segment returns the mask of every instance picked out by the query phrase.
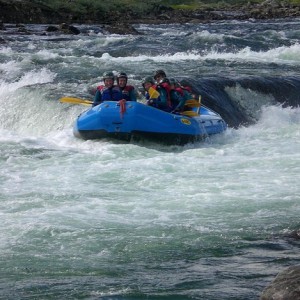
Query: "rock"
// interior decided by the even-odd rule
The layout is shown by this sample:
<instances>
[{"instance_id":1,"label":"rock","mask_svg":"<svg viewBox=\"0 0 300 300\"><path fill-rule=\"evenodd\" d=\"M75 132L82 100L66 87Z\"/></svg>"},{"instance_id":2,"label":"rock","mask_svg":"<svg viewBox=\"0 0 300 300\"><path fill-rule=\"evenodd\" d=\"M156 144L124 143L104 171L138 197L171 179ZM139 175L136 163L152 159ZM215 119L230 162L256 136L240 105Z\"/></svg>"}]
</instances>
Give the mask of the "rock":
<instances>
[{"instance_id":1,"label":"rock","mask_svg":"<svg viewBox=\"0 0 300 300\"><path fill-rule=\"evenodd\" d=\"M76 35L80 34L80 30L76 27L72 25L70 25L69 28L68 27L70 33Z\"/></svg>"},{"instance_id":2,"label":"rock","mask_svg":"<svg viewBox=\"0 0 300 300\"><path fill-rule=\"evenodd\" d=\"M161 14L157 16L159 18L157 19L164 20L170 20L171 18L169 15L165 14Z\"/></svg>"},{"instance_id":3,"label":"rock","mask_svg":"<svg viewBox=\"0 0 300 300\"><path fill-rule=\"evenodd\" d=\"M56 32L60 29L58 27L51 25L46 28L46 32Z\"/></svg>"},{"instance_id":4,"label":"rock","mask_svg":"<svg viewBox=\"0 0 300 300\"><path fill-rule=\"evenodd\" d=\"M73 34L75 35L80 34L80 30L74 26L66 24L67 23L62 23L59 27L59 28L63 33L68 34Z\"/></svg>"},{"instance_id":5,"label":"rock","mask_svg":"<svg viewBox=\"0 0 300 300\"><path fill-rule=\"evenodd\" d=\"M108 33L113 34L131 34L136 35L140 34L133 26L127 23L113 23L115 24L106 25L102 28Z\"/></svg>"},{"instance_id":6,"label":"rock","mask_svg":"<svg viewBox=\"0 0 300 300\"><path fill-rule=\"evenodd\" d=\"M2 20L0 20L0 30L6 30L6 28Z\"/></svg>"},{"instance_id":7,"label":"rock","mask_svg":"<svg viewBox=\"0 0 300 300\"><path fill-rule=\"evenodd\" d=\"M261 295L260 300L300 300L300 265L292 266L283 271L278 274L274 280L269 286L265 288Z\"/></svg>"},{"instance_id":8,"label":"rock","mask_svg":"<svg viewBox=\"0 0 300 300\"><path fill-rule=\"evenodd\" d=\"M18 33L24 34L28 34L28 35L32 33L27 29L26 28L24 24L16 24L16 28L18 28Z\"/></svg>"},{"instance_id":9,"label":"rock","mask_svg":"<svg viewBox=\"0 0 300 300\"><path fill-rule=\"evenodd\" d=\"M298 229L296 230L288 231L283 234L283 237L287 237L287 238L296 240L300 240L300 229Z\"/></svg>"}]
</instances>

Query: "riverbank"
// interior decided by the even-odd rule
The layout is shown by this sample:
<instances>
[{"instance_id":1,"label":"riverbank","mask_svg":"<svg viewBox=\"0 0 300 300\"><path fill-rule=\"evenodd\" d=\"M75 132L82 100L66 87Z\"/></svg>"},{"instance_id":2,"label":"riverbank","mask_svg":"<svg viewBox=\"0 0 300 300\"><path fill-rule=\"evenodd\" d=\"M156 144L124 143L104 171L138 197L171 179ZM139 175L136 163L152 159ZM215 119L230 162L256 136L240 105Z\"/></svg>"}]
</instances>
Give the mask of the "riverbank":
<instances>
[{"instance_id":1,"label":"riverbank","mask_svg":"<svg viewBox=\"0 0 300 300\"><path fill-rule=\"evenodd\" d=\"M92 14L89 12L76 12L67 9L61 10L55 10L49 6L25 1L12 1L0 0L0 29L5 30L4 23L17 24L82 24L101 24L111 33L126 34L135 32L131 24L143 23L147 24L190 23L205 23L220 20L230 20L235 19L239 20L256 19L272 19L277 18L300 17L300 6L288 2L273 0L268 0L261 3L253 3L229 5L225 7L207 6L199 9L175 9L170 6L156 5L150 9L137 12L131 9L123 11L119 10L113 10L109 13L100 10Z\"/></svg>"}]
</instances>

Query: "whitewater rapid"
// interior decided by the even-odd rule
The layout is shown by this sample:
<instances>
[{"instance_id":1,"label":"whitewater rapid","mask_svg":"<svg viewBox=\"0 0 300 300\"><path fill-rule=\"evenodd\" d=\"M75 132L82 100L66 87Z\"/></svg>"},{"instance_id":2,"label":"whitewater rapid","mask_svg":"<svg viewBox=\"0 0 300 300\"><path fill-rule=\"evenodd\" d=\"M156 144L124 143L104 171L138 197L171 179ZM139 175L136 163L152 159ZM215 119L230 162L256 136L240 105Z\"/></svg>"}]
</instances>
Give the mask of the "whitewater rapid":
<instances>
[{"instance_id":1,"label":"whitewater rapid","mask_svg":"<svg viewBox=\"0 0 300 300\"><path fill-rule=\"evenodd\" d=\"M78 36L49 36L5 34L6 43L0 46L0 259L0 298L5 299L181 299L257 299L263 289L282 269L299 263L299 241L289 237L289 233L299 228L300 121L299 110L299 19L285 20L286 27L275 21L218 22L211 24L156 25L136 25L143 35L135 36L106 35L89 27L80 27L84 33ZM206 105L220 111L231 125L225 134L214 136L202 142L183 146L165 146L149 143L118 143L110 141L84 141L73 137L72 123L86 107L59 103L59 99L64 96L93 99L92 91L99 83L104 70L125 71L129 76L129 82L139 88L141 79L161 68L172 76L188 81L196 92L202 95ZM41 25L30 25L39 29Z\"/></svg>"}]
</instances>

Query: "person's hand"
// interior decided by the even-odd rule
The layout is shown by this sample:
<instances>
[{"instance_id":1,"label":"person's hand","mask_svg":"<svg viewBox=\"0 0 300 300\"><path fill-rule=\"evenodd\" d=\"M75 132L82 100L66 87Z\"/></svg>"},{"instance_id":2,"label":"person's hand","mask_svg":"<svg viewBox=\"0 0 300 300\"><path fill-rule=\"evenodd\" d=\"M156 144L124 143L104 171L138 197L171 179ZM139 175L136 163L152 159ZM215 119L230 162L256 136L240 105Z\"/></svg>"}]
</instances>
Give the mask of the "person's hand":
<instances>
[{"instance_id":1,"label":"person's hand","mask_svg":"<svg viewBox=\"0 0 300 300\"><path fill-rule=\"evenodd\" d=\"M153 103L155 102L153 98L150 98L147 102L148 106L149 105L155 104Z\"/></svg>"}]
</instances>

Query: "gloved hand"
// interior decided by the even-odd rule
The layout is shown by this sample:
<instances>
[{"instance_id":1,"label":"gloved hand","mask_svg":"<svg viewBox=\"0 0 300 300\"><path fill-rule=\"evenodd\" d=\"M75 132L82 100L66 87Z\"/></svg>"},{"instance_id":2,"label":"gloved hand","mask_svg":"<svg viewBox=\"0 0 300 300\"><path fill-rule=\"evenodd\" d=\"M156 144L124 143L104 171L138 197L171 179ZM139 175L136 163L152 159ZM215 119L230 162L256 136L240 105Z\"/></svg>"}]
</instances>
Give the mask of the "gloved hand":
<instances>
[{"instance_id":1,"label":"gloved hand","mask_svg":"<svg viewBox=\"0 0 300 300\"><path fill-rule=\"evenodd\" d=\"M148 100L147 99L147 104L150 105L156 104L155 103L155 99L151 98Z\"/></svg>"}]
</instances>

